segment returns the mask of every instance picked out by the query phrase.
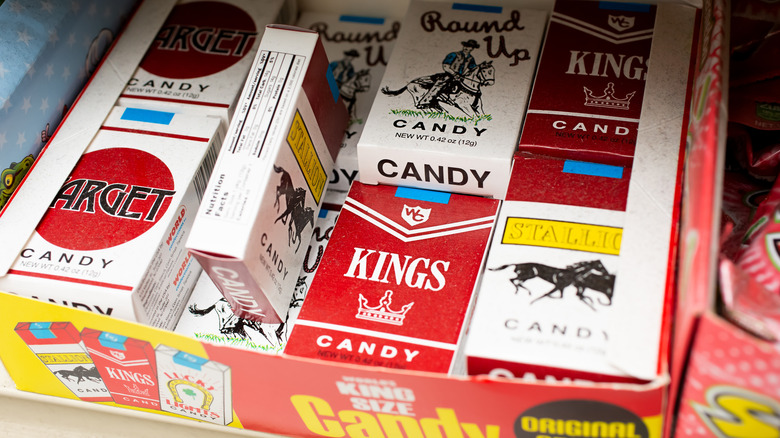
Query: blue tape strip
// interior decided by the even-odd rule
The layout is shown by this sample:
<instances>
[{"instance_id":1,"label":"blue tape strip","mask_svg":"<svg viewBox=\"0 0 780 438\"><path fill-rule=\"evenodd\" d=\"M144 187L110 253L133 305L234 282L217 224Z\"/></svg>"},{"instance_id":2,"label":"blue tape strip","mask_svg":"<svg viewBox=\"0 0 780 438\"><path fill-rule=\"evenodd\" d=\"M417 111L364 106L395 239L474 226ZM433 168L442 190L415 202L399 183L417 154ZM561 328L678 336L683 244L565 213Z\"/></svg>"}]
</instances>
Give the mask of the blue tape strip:
<instances>
[{"instance_id":1,"label":"blue tape strip","mask_svg":"<svg viewBox=\"0 0 780 438\"><path fill-rule=\"evenodd\" d=\"M100 344L105 347L123 351L126 350L125 345L127 338L126 336L105 332L103 332L98 338Z\"/></svg>"},{"instance_id":2,"label":"blue tape strip","mask_svg":"<svg viewBox=\"0 0 780 438\"><path fill-rule=\"evenodd\" d=\"M135 108L126 108L121 117L122 120L126 120L158 124L169 125L175 113Z\"/></svg>"},{"instance_id":3,"label":"blue tape strip","mask_svg":"<svg viewBox=\"0 0 780 438\"><path fill-rule=\"evenodd\" d=\"M618 166L609 165L594 163L566 160L564 163L563 172L568 173L621 179L623 175L623 168Z\"/></svg>"},{"instance_id":4,"label":"blue tape strip","mask_svg":"<svg viewBox=\"0 0 780 438\"><path fill-rule=\"evenodd\" d=\"M51 322L36 322L30 324L30 331L33 336L37 339L54 339L56 338L55 334L50 330Z\"/></svg>"},{"instance_id":5,"label":"blue tape strip","mask_svg":"<svg viewBox=\"0 0 780 438\"><path fill-rule=\"evenodd\" d=\"M615 2L603 1L599 3L599 9L612 10L628 11L637 12L649 12L651 9L651 5L649 4L625 3L621 2Z\"/></svg>"},{"instance_id":6,"label":"blue tape strip","mask_svg":"<svg viewBox=\"0 0 780 438\"><path fill-rule=\"evenodd\" d=\"M339 97L339 88L337 83L333 74L332 66L329 64L326 74L326 78L335 103L337 102Z\"/></svg>"},{"instance_id":7,"label":"blue tape strip","mask_svg":"<svg viewBox=\"0 0 780 438\"><path fill-rule=\"evenodd\" d=\"M395 197L431 202L443 204L448 204L451 194L446 192L434 191L414 188L406 187L397 187Z\"/></svg>"},{"instance_id":8,"label":"blue tape strip","mask_svg":"<svg viewBox=\"0 0 780 438\"><path fill-rule=\"evenodd\" d=\"M174 362L180 365L188 367L196 370L200 370L203 365L209 360L204 358L203 358L179 351L173 358Z\"/></svg>"},{"instance_id":9,"label":"blue tape strip","mask_svg":"<svg viewBox=\"0 0 780 438\"><path fill-rule=\"evenodd\" d=\"M318 218L323 218L327 216L328 210L323 208L322 207L319 211Z\"/></svg>"},{"instance_id":10,"label":"blue tape strip","mask_svg":"<svg viewBox=\"0 0 780 438\"><path fill-rule=\"evenodd\" d=\"M452 3L452 10L458 10L479 12L496 13L502 13L502 7L498 6L479 5L463 3Z\"/></svg>"},{"instance_id":11,"label":"blue tape strip","mask_svg":"<svg viewBox=\"0 0 780 438\"><path fill-rule=\"evenodd\" d=\"M374 17L370 17L347 15L341 15L338 21L347 22L382 25L386 22L384 18Z\"/></svg>"}]
</instances>

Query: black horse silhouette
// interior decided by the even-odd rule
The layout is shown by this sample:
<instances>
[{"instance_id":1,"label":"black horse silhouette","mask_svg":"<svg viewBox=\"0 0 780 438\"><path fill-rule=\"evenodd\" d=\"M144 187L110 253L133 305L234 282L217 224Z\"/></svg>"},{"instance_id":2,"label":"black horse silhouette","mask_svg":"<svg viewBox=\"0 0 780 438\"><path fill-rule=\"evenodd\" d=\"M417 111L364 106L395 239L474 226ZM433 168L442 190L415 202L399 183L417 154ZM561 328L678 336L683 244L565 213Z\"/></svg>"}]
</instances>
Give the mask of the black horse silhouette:
<instances>
[{"instance_id":1,"label":"black horse silhouette","mask_svg":"<svg viewBox=\"0 0 780 438\"><path fill-rule=\"evenodd\" d=\"M79 365L70 370L66 370L66 369L55 371L54 374L65 380L72 381L75 379L75 383L81 383L82 381L89 380L93 382L101 382L102 379L96 367L91 367L89 368Z\"/></svg>"},{"instance_id":2,"label":"black horse silhouette","mask_svg":"<svg viewBox=\"0 0 780 438\"><path fill-rule=\"evenodd\" d=\"M594 310L595 308L593 299L585 294L586 288L602 293L605 299L599 299L598 303L604 306L611 306L614 289L615 275L609 273L599 259L572 264L562 269L538 263L530 263L507 264L494 268L488 268L492 271L499 271L512 266L515 274L510 280L516 289L516 293L523 287L530 295L531 291L524 286L524 282L534 278L540 278L555 286L551 290L533 299L532 303L544 298L562 298L564 289L569 286L575 286L577 298Z\"/></svg>"},{"instance_id":3,"label":"black horse silhouette","mask_svg":"<svg viewBox=\"0 0 780 438\"><path fill-rule=\"evenodd\" d=\"M296 245L296 253L299 249L302 241L302 233L307 224L314 226L314 209L305 206L306 196L306 189L294 186L289 173L279 166L274 165L274 171L281 174L280 181L276 189L276 196L274 206L277 206L277 213L281 207L280 197L285 196L285 209L277 218L274 222L280 221L284 224L288 224L288 246Z\"/></svg>"}]
</instances>

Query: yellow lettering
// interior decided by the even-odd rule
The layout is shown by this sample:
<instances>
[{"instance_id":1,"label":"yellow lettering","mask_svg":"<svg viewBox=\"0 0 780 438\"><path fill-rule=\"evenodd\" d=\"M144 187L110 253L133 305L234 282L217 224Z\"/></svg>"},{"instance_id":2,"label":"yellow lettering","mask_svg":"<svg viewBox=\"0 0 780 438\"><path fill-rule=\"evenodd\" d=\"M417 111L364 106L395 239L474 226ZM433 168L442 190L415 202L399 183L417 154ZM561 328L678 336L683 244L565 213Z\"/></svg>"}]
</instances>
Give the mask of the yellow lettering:
<instances>
[{"instance_id":1,"label":"yellow lettering","mask_svg":"<svg viewBox=\"0 0 780 438\"><path fill-rule=\"evenodd\" d=\"M425 438L418 422L413 417L409 417L397 415L384 414L380 413L377 417L388 438Z\"/></svg>"},{"instance_id":2,"label":"yellow lettering","mask_svg":"<svg viewBox=\"0 0 780 438\"><path fill-rule=\"evenodd\" d=\"M460 426L454 411L451 409L437 408L436 411L438 415L438 418L424 418L420 420L420 424L424 433L426 438L440 438L444 437L451 438L462 438L463 436Z\"/></svg>"},{"instance_id":3,"label":"yellow lettering","mask_svg":"<svg viewBox=\"0 0 780 438\"><path fill-rule=\"evenodd\" d=\"M303 395L294 395L290 397L292 403L305 425L310 431L319 435L330 437L342 437L346 434L337 420L320 420L321 416L330 417L334 417L334 413L331 407L326 401L316 397Z\"/></svg>"},{"instance_id":4,"label":"yellow lettering","mask_svg":"<svg viewBox=\"0 0 780 438\"><path fill-rule=\"evenodd\" d=\"M384 433L374 416L369 413L351 410L339 411L339 418L346 423L352 423L345 427L346 431L349 436L354 438L375 437L385 437Z\"/></svg>"}]
</instances>

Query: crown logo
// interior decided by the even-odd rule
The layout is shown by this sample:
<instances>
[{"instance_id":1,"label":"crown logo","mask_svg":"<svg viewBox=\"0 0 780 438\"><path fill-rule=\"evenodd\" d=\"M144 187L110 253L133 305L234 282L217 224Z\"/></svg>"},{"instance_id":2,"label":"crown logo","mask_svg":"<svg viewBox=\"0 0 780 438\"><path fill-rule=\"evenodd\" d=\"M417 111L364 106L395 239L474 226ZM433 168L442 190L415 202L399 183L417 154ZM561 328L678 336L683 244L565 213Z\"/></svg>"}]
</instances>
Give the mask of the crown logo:
<instances>
[{"instance_id":1,"label":"crown logo","mask_svg":"<svg viewBox=\"0 0 780 438\"><path fill-rule=\"evenodd\" d=\"M368 306L368 300L361 294L359 294L359 305L358 312L354 317L361 319L399 326L403 325L406 314L415 302L412 302L402 306L400 310L394 310L390 309L392 290L387 290L380 301L378 306L374 307Z\"/></svg>"},{"instance_id":2,"label":"crown logo","mask_svg":"<svg viewBox=\"0 0 780 438\"><path fill-rule=\"evenodd\" d=\"M614 83L609 82L602 96L594 96L592 92L587 87L583 87L585 94L585 106L628 110L630 106L630 102L636 92L634 91L628 94L623 99L616 98L614 94Z\"/></svg>"},{"instance_id":3,"label":"crown logo","mask_svg":"<svg viewBox=\"0 0 780 438\"><path fill-rule=\"evenodd\" d=\"M126 385L123 385L129 393L141 396L149 396L149 390L148 388L144 389L143 390L139 388L137 384L133 384L133 387L129 387L131 386L124 384Z\"/></svg>"}]
</instances>

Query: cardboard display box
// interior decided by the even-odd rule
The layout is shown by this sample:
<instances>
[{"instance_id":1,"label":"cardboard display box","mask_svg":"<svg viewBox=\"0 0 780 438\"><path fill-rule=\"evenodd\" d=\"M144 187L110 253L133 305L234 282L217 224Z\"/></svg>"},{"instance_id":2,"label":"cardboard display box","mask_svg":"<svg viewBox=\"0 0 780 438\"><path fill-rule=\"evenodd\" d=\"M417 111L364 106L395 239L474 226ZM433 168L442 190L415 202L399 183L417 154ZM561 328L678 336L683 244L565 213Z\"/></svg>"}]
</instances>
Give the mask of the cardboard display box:
<instances>
[{"instance_id":1,"label":"cardboard display box","mask_svg":"<svg viewBox=\"0 0 780 438\"><path fill-rule=\"evenodd\" d=\"M50 207L7 274L0 279L0 287L5 291L102 313L173 330L201 270L183 247L192 225L206 181L210 175L223 136L218 119L131 108L116 107L110 114L66 182L50 202Z\"/></svg>"},{"instance_id":2,"label":"cardboard display box","mask_svg":"<svg viewBox=\"0 0 780 438\"><path fill-rule=\"evenodd\" d=\"M365 126L374 97L377 93L389 58L400 28L400 21L377 17L371 17L304 11L298 19L297 25L315 30L319 33L331 64L335 80L339 87L339 93L346 103L350 120L343 139L326 195L326 202L333 204L342 204L353 181L359 180L357 150L357 145Z\"/></svg>"},{"instance_id":3,"label":"cardboard display box","mask_svg":"<svg viewBox=\"0 0 780 438\"><path fill-rule=\"evenodd\" d=\"M369 184L383 184L478 195L502 199L507 189L512 158L525 111L547 17L546 12L513 5L485 6L456 3L412 1L405 17L381 84L381 92L376 94L363 134L358 144L358 154L361 182Z\"/></svg>"},{"instance_id":4,"label":"cardboard display box","mask_svg":"<svg viewBox=\"0 0 780 438\"><path fill-rule=\"evenodd\" d=\"M89 327L144 340L156 346L162 344L224 364L231 368L233 421L229 426L286 435L307 436L411 435L424 436L537 436L541 434L566 436L568 429L602 431L607 428L615 436L664 436L664 425L671 424L669 377L664 371L647 384L628 384L571 382L546 382L485 376L449 377L435 373L382 369L286 356L276 356L215 344L130 322L4 293L0 297L0 307L6 309L0 319L0 356L19 389L76 400L76 396L47 369L13 330L18 321L71 321L78 330ZM700 116L698 103L710 99L718 103L722 95L713 80L713 63L698 62L696 89L693 97L695 118ZM704 48L719 38L718 29L708 26L720 22L723 9L714 8L708 0L701 12L705 25L702 30ZM717 121L706 130L691 132L695 147L704 152L716 148ZM702 187L704 197L713 186L697 181L709 181L716 173L707 173L706 167L691 177L693 187ZM700 276L709 278L710 270L688 270L680 288L686 293ZM703 247L693 245L696 260L711 257L706 241ZM647 88L664 91L664 78L648 79ZM103 404L160 415L178 414L127 407L107 402ZM718 231L703 225L695 236ZM712 217L712 211L691 209L702 217ZM659 362L663 365L667 359L662 348ZM699 62L712 52L705 49ZM690 237L684 242L703 243ZM685 7L662 3L659 10L668 6ZM637 166L632 169L632 179L636 176Z\"/></svg>"},{"instance_id":5,"label":"cardboard display box","mask_svg":"<svg viewBox=\"0 0 780 438\"><path fill-rule=\"evenodd\" d=\"M2 174L0 181L0 208L1 210L59 124L139 2L135 0L121 0L102 5L61 2L51 2L41 6L40 2L28 0L0 3L0 89L0 170Z\"/></svg>"},{"instance_id":6,"label":"cardboard display box","mask_svg":"<svg viewBox=\"0 0 780 438\"><path fill-rule=\"evenodd\" d=\"M347 121L346 107L328 78L328 61L318 34L308 29L273 25L267 27L239 101L239 108L231 122L228 133L196 218L187 246L225 297L237 316L265 323L281 323L287 310L303 260L305 244L310 239Z\"/></svg>"},{"instance_id":7,"label":"cardboard display box","mask_svg":"<svg viewBox=\"0 0 780 438\"><path fill-rule=\"evenodd\" d=\"M294 1L275 0L253 1L242 0L204 1L180 0L172 10L119 99L118 105L177 112L204 114L219 117L227 127L266 25L273 23L290 23L297 12Z\"/></svg>"}]
</instances>

